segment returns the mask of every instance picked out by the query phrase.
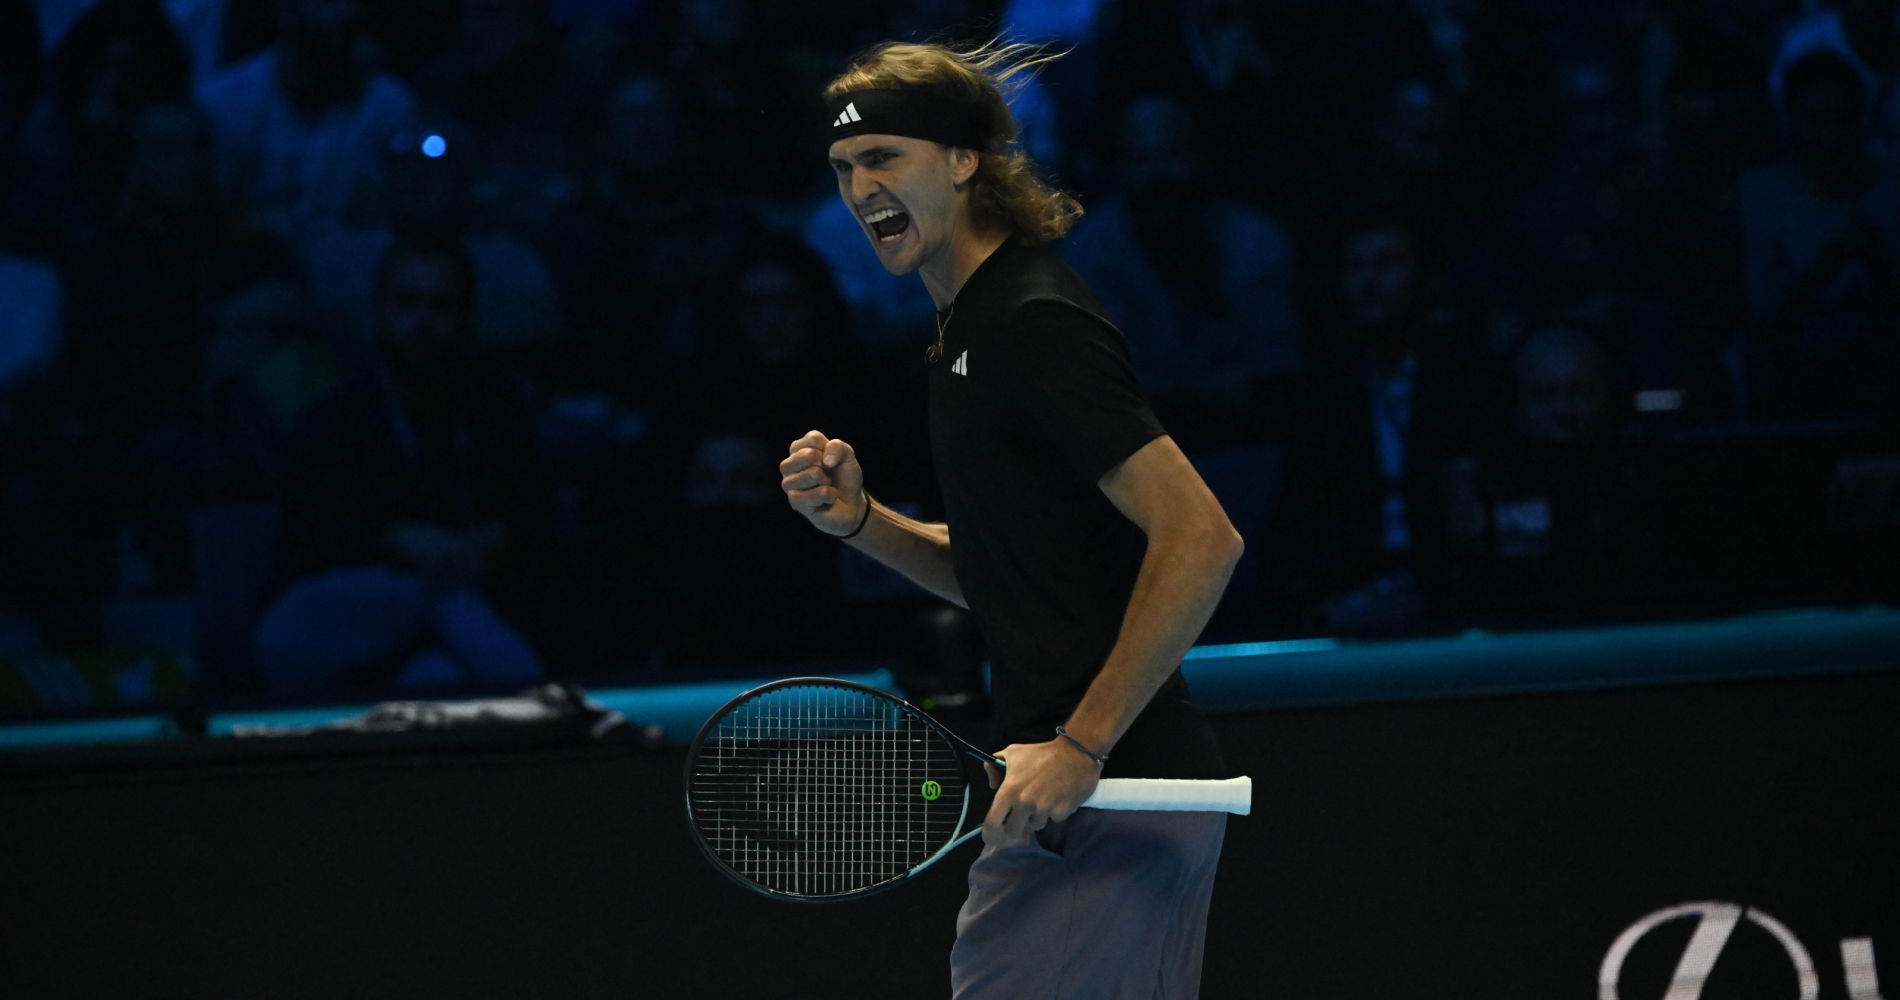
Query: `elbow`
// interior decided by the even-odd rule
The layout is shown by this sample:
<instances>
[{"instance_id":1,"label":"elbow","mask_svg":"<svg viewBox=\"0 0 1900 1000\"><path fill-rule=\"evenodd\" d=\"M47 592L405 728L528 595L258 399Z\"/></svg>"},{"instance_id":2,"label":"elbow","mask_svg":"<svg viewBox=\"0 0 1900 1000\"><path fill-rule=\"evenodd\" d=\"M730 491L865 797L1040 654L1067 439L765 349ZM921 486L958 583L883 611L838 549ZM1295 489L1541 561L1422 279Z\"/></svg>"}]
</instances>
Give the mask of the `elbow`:
<instances>
[{"instance_id":1,"label":"elbow","mask_svg":"<svg viewBox=\"0 0 1900 1000\"><path fill-rule=\"evenodd\" d=\"M1226 574L1231 574L1245 552L1245 540L1226 518L1221 517L1211 533L1210 545L1212 552Z\"/></svg>"},{"instance_id":2,"label":"elbow","mask_svg":"<svg viewBox=\"0 0 1900 1000\"><path fill-rule=\"evenodd\" d=\"M1174 538L1168 540L1177 551L1191 554L1190 558L1202 567L1224 577L1233 571L1244 552L1246 542L1223 514L1217 513L1213 516L1202 519ZM1151 546L1156 541L1151 538Z\"/></svg>"}]
</instances>

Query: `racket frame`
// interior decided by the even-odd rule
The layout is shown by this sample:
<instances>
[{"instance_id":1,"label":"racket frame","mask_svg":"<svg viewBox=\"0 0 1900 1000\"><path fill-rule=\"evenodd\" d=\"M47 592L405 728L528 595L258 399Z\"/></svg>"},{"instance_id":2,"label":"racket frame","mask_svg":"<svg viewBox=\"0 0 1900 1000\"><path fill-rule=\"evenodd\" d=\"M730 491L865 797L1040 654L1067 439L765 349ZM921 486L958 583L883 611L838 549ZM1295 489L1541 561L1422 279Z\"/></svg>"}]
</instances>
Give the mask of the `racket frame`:
<instances>
[{"instance_id":1,"label":"racket frame","mask_svg":"<svg viewBox=\"0 0 1900 1000\"><path fill-rule=\"evenodd\" d=\"M775 680L738 694L712 713L694 736L683 770L683 793L687 825L699 850L717 870L739 885L768 898L801 903L825 903L861 899L900 886L982 832L980 824L966 831L962 828L969 819L976 774L987 787L987 772L972 772L966 762L962 808L952 837L930 856L901 875L849 892L824 895L798 895L773 890L744 876L719 857L702 832L694 814L693 797L695 768L707 744L708 735L739 706L784 687L815 686L852 691L875 697L927 727L962 756L1001 767L1005 762L963 739L911 703L887 690L858 682L829 677L803 676Z\"/></svg>"}]
</instances>

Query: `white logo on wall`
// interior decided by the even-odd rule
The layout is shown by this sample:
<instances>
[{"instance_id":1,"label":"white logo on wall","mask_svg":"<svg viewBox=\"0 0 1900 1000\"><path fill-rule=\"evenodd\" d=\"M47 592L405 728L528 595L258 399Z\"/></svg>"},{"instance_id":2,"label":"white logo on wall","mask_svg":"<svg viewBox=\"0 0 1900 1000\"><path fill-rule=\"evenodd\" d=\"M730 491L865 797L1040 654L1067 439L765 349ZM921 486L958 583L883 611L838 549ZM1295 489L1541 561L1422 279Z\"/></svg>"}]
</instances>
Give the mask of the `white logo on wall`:
<instances>
[{"instance_id":1,"label":"white logo on wall","mask_svg":"<svg viewBox=\"0 0 1900 1000\"><path fill-rule=\"evenodd\" d=\"M1697 925L1678 962L1666 991L1658 1000L1701 1000L1703 987L1738 924L1745 919L1766 931L1779 942L1796 975L1799 1000L1819 1000L1819 983L1812 957L1800 941L1785 925L1768 914L1733 903L1706 901L1673 906L1647 915L1625 930L1610 947L1599 972L1599 1000L1652 1000L1648 997L1623 997L1618 991L1623 965L1632 948L1651 931L1664 924L1683 919L1697 918ZM1866 938L1844 938L1840 946L1848 1000L1881 1000L1872 942Z\"/></svg>"}]
</instances>

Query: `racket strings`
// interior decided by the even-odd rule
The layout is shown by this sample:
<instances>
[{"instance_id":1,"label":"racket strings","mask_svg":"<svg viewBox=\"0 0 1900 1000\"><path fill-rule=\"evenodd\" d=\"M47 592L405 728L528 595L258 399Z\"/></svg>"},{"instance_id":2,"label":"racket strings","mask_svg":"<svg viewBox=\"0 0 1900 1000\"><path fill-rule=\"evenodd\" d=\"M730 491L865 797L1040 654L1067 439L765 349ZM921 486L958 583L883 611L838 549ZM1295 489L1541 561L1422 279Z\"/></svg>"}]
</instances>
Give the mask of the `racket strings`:
<instances>
[{"instance_id":1,"label":"racket strings","mask_svg":"<svg viewBox=\"0 0 1900 1000\"><path fill-rule=\"evenodd\" d=\"M966 797L964 770L956 751L927 723L876 694L812 684L777 688L733 708L713 727L694 765L689 793L694 823L718 860L739 875L768 890L787 895L817 897L851 894L902 877L934 856L958 832Z\"/></svg>"}]
</instances>

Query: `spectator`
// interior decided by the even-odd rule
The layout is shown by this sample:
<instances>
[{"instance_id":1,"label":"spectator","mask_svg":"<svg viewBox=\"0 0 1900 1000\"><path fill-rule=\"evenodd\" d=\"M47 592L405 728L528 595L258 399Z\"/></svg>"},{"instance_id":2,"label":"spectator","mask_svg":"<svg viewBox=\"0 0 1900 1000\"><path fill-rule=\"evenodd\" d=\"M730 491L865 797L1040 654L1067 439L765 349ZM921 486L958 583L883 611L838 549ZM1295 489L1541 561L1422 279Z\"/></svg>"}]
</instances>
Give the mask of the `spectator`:
<instances>
[{"instance_id":1,"label":"spectator","mask_svg":"<svg viewBox=\"0 0 1900 1000\"><path fill-rule=\"evenodd\" d=\"M1370 116L1371 142L1368 158L1377 197L1395 203L1432 206L1445 199L1460 172L1456 161L1460 137L1459 107L1450 92L1419 78L1407 78L1380 93Z\"/></svg>"},{"instance_id":2,"label":"spectator","mask_svg":"<svg viewBox=\"0 0 1900 1000\"><path fill-rule=\"evenodd\" d=\"M733 0L683 0L675 6L676 21L658 35L667 45L660 57L660 72L677 86L683 112L697 121L706 135L719 137L720 154L692 163L695 172L724 192L744 192L744 197L781 201L795 200L808 186L799 171L785 169L784 155L810 139L812 125L823 117L815 79L786 61L791 54L762 32L762 6ZM814 85L799 89L783 87L785 80L806 80Z\"/></svg>"},{"instance_id":3,"label":"spectator","mask_svg":"<svg viewBox=\"0 0 1900 1000\"><path fill-rule=\"evenodd\" d=\"M1302 244L1335 240L1334 228L1369 196L1447 218L1470 209L1470 198L1449 204L1466 189L1485 185L1473 153L1501 152L1499 142L1469 142L1474 110L1484 97L1474 43L1491 6L1455 0L1402 0L1380 4L1377 16L1366 18L1364 5L1332 5L1326 14L1293 13L1293 5L1269 4L1268 29L1284 55L1282 74L1290 108L1266 119L1272 129L1289 131L1295 148L1258 166L1276 192L1270 208Z\"/></svg>"},{"instance_id":4,"label":"spectator","mask_svg":"<svg viewBox=\"0 0 1900 1000\"><path fill-rule=\"evenodd\" d=\"M703 303L713 301L714 284L735 253L742 234L755 232L749 206L723 188L712 188L697 166L712 154L703 137L710 134L684 104L680 86L668 78L640 73L619 82L608 99L598 134L596 169L585 198L561 224L562 237L547 249L576 321L562 382L565 388L606 393L632 405L647 406L679 391L677 372L694 364L694 335Z\"/></svg>"},{"instance_id":5,"label":"spectator","mask_svg":"<svg viewBox=\"0 0 1900 1000\"><path fill-rule=\"evenodd\" d=\"M29 257L0 257L0 408L0 566L0 605L24 610L26 641L63 649L97 640L99 603L113 583L116 528L127 511L155 508L141 504L142 485L129 480L130 433L101 433L99 426L114 416L74 389L74 375L113 378L123 359L91 357L74 364L66 329L76 298L60 272L70 276L70 259L58 270ZM120 193L132 119L159 94L184 92L184 74L167 24L151 5L112 1L84 14L55 53L55 93L35 104L40 56L32 8L9 2L0 9L0 196L9 204L8 236L25 250L60 255L97 237ZM81 315L82 343L91 332Z\"/></svg>"},{"instance_id":6,"label":"spectator","mask_svg":"<svg viewBox=\"0 0 1900 1000\"><path fill-rule=\"evenodd\" d=\"M1513 367L1515 382L1514 432L1520 440L1553 445L1597 445L1613 438L1618 424L1616 399L1612 391L1608 359L1601 345L1592 336L1574 329L1555 327L1542 330L1530 337L1517 354Z\"/></svg>"},{"instance_id":7,"label":"spectator","mask_svg":"<svg viewBox=\"0 0 1900 1000\"><path fill-rule=\"evenodd\" d=\"M1404 73L1385 83L1368 79L1361 100L1364 112L1351 116L1359 127L1348 153L1298 192L1298 205L1283 214L1298 246L1337 246L1341 221L1356 218L1367 204L1403 206L1445 241L1440 297L1467 310L1479 300L1490 303L1496 283L1492 250L1495 233L1482 230L1494 226L1502 171L1482 157L1489 150L1472 134L1471 100L1425 73ZM1337 274L1328 267L1300 269L1300 301L1325 303L1337 295Z\"/></svg>"},{"instance_id":8,"label":"spectator","mask_svg":"<svg viewBox=\"0 0 1900 1000\"><path fill-rule=\"evenodd\" d=\"M165 102L146 108L130 131L121 187L101 228L58 258L65 288L66 342L63 383L85 434L102 489L95 510L125 527L127 541L151 574L150 582L164 592L182 591L190 586L189 508L199 497L206 453L198 425L204 304L200 297L203 275L231 239L215 200L209 130L202 114L187 102Z\"/></svg>"},{"instance_id":9,"label":"spectator","mask_svg":"<svg viewBox=\"0 0 1900 1000\"><path fill-rule=\"evenodd\" d=\"M203 112L187 100L156 103L138 115L131 133L125 182L115 202L109 226L118 236L169 241L183 247L196 247L218 239L221 221L215 185L215 165L210 124Z\"/></svg>"},{"instance_id":10,"label":"spectator","mask_svg":"<svg viewBox=\"0 0 1900 1000\"><path fill-rule=\"evenodd\" d=\"M550 366L549 348L565 331L564 306L550 266L535 245L505 229L478 229L471 172L475 167L458 131L435 137L445 145L425 151L418 144L380 153L380 185L364 198L362 211L356 220L315 220L301 233L300 248L309 266L316 303L351 322L356 329L368 329L374 321L364 316L364 304L372 301L376 263L391 244L404 239L460 242L475 260L480 290L475 329L485 348L538 378Z\"/></svg>"},{"instance_id":11,"label":"spectator","mask_svg":"<svg viewBox=\"0 0 1900 1000\"><path fill-rule=\"evenodd\" d=\"M100 230L61 257L67 295L69 356L79 409L107 440L129 441L160 421L190 420L195 411L197 370L201 355L199 285L201 270L228 238L215 204L209 131L202 115L188 103L157 104L140 115L130 135L124 179Z\"/></svg>"},{"instance_id":12,"label":"spectator","mask_svg":"<svg viewBox=\"0 0 1900 1000\"><path fill-rule=\"evenodd\" d=\"M1806 21L1791 31L1770 77L1783 129L1785 152L1778 162L1749 170L1742 180L1742 211L1750 324L1740 352L1748 374L1745 395L1750 414L1769 417L1872 416L1893 414L1900 327L1900 176L1874 169L1864 149L1862 127L1869 89L1868 75L1832 21Z\"/></svg>"},{"instance_id":13,"label":"spectator","mask_svg":"<svg viewBox=\"0 0 1900 1000\"><path fill-rule=\"evenodd\" d=\"M1648 424L1718 416L1727 396L1714 372L1719 343L1731 335L1739 289L1722 251L1740 243L1730 207L1747 106L1730 95L1737 56L1691 20L1680 28L1686 47L1666 61L1649 50L1675 38L1649 33L1641 73L1619 34L1566 30L1550 37L1550 98L1541 154L1506 202L1501 231L1475 227L1481 243L1460 247L1454 294L1460 301L1491 303L1490 346L1503 353L1525 339L1524 318L1549 314L1557 304L1584 303L1598 315L1595 325L1633 390L1658 390L1655 401L1674 393L1673 410L1655 410ZM1653 79L1670 63L1679 69L1664 80Z\"/></svg>"},{"instance_id":14,"label":"spectator","mask_svg":"<svg viewBox=\"0 0 1900 1000\"><path fill-rule=\"evenodd\" d=\"M579 194L573 152L578 136L593 120L598 97L566 88L560 74L561 36L550 19L550 0L463 0L456 18L456 29L446 49L417 73L416 87L426 119L452 124L455 155L465 161L471 196L463 210L471 216L471 229L522 236L539 235Z\"/></svg>"},{"instance_id":15,"label":"spectator","mask_svg":"<svg viewBox=\"0 0 1900 1000\"><path fill-rule=\"evenodd\" d=\"M1690 426L1728 420L1733 414L1718 338L1734 329L1716 326L1724 314L1704 315L1695 312L1696 297L1674 300L1656 295L1599 294L1572 304L1560 312L1556 325L1584 329L1609 360L1619 407L1629 410L1619 422L1624 435L1653 440ZM1722 230L1702 234L1702 238L1719 247ZM1513 356L1522 346L1513 345Z\"/></svg>"},{"instance_id":16,"label":"spectator","mask_svg":"<svg viewBox=\"0 0 1900 1000\"><path fill-rule=\"evenodd\" d=\"M1261 213L1222 196L1200 166L1205 160L1192 112L1179 102L1157 97L1139 100L1122 116L1119 195L1102 200L1077 226L1068 244L1068 259L1099 293L1105 309L1127 336L1134 365L1162 420L1187 450L1245 442L1263 433L1262 386L1273 377L1290 373L1299 363L1291 283L1294 270L1290 243L1278 225Z\"/></svg>"},{"instance_id":17,"label":"spectator","mask_svg":"<svg viewBox=\"0 0 1900 1000\"><path fill-rule=\"evenodd\" d=\"M101 557L79 544L72 515L84 493L65 490L64 473L76 463L70 414L54 377L63 347L60 282L56 271L38 260L0 254L0 375L0 568L0 656L38 646L50 636L67 642L84 633L96 595L88 584L96 581L88 556Z\"/></svg>"},{"instance_id":18,"label":"spectator","mask_svg":"<svg viewBox=\"0 0 1900 1000\"><path fill-rule=\"evenodd\" d=\"M1658 134L1671 162L1690 173L1737 173L1742 165L1774 156L1774 116L1768 92L1762 87L1760 69L1765 60L1757 38L1744 36L1738 25L1724 22L1717 12L1719 5L1680 3L1658 11L1644 41L1642 76L1648 131Z\"/></svg>"},{"instance_id":19,"label":"spectator","mask_svg":"<svg viewBox=\"0 0 1900 1000\"><path fill-rule=\"evenodd\" d=\"M1556 612L1573 613L1602 605L1629 579L1629 569L1654 550L1642 533L1644 520L1638 499L1640 479L1619 430L1628 412L1603 343L1594 334L1570 325L1543 326L1522 344L1512 362L1510 429L1478 447L1474 456L1448 463L1445 478L1448 580L1481 621L1519 623Z\"/></svg>"},{"instance_id":20,"label":"spectator","mask_svg":"<svg viewBox=\"0 0 1900 1000\"><path fill-rule=\"evenodd\" d=\"M1746 318L1741 272L1734 264L1742 255L1741 219L1737 206L1739 178L1745 165L1772 155L1772 117L1755 54L1702 11L1683 7L1650 26L1643 73L1646 123L1639 155L1652 159L1656 179L1637 205L1636 245L1631 249L1638 292L1677 305L1685 321L1680 340L1697 355L1716 356Z\"/></svg>"},{"instance_id":21,"label":"spectator","mask_svg":"<svg viewBox=\"0 0 1900 1000\"><path fill-rule=\"evenodd\" d=\"M697 373L657 431L662 481L679 483L676 498L668 505L660 562L670 567L663 644L674 659L703 660L769 654L777 635L794 628L810 606L844 607L841 572L797 577L771 573L735 576L730 570L764 553L837 568L843 550L785 513L782 495L771 473L790 441L811 428L841 423L884 427L855 442L860 453L880 459L879 496L893 502L919 499L928 487L927 474L916 465L923 421L868 420L867 415L903 412L894 400L880 402L868 388L879 384L857 363L843 301L822 258L796 241L769 240L730 267L722 280L706 330L706 349ZM821 383L858 386L852 394L803 392L794 387ZM870 640L870 619L836 631L856 643ZM737 619L751 624L736 632L729 624Z\"/></svg>"},{"instance_id":22,"label":"spectator","mask_svg":"<svg viewBox=\"0 0 1900 1000\"><path fill-rule=\"evenodd\" d=\"M1122 3L1110 6L1103 20L1100 109L1110 115L1148 96L1166 96L1194 110L1204 133L1216 180L1232 190L1247 191L1258 183L1258 169L1284 157L1298 142L1296 135L1309 121L1302 112L1318 112L1295 100L1285 44L1291 36L1265 31L1260 8L1237 0L1184 0L1177 4ZM1120 119L1100 118L1101 149L1113 148ZM1301 22L1307 28L1324 19L1316 16Z\"/></svg>"},{"instance_id":23,"label":"spectator","mask_svg":"<svg viewBox=\"0 0 1900 1000\"><path fill-rule=\"evenodd\" d=\"M326 333L321 313L314 307L302 265L292 250L275 237L258 230L240 241L207 279L208 340L203 371L203 421L214 464L208 490L222 500L251 500L280 497L289 473L284 463L291 434L310 407L335 391L340 373L337 340Z\"/></svg>"},{"instance_id":24,"label":"spectator","mask_svg":"<svg viewBox=\"0 0 1900 1000\"><path fill-rule=\"evenodd\" d=\"M1286 559L1283 599L1296 627L1365 630L1418 627L1442 588L1443 540L1439 477L1446 460L1466 452L1479 434L1486 367L1470 336L1438 308L1439 257L1428 231L1401 213L1380 210L1349 230L1340 280L1345 318L1333 340L1316 345L1295 404L1287 458L1287 494L1279 534Z\"/></svg>"},{"instance_id":25,"label":"spectator","mask_svg":"<svg viewBox=\"0 0 1900 1000\"><path fill-rule=\"evenodd\" d=\"M393 246L382 260L376 290L379 326L375 354L346 375L343 389L307 414L290 454L292 480L285 507L285 558L291 581L263 616L256 629L257 664L270 688L287 691L370 684L437 685L527 682L542 675L539 656L501 610L517 591L543 517L540 476L524 402L508 381L484 368L472 348L476 284L474 263L458 245L405 242Z\"/></svg>"},{"instance_id":26,"label":"spectator","mask_svg":"<svg viewBox=\"0 0 1900 1000\"><path fill-rule=\"evenodd\" d=\"M78 18L53 53L53 91L35 104L22 128L7 206L6 229L13 244L43 252L68 248L98 236L123 185L133 129L142 111L156 103L185 99L190 88L189 59L158 0L103 0Z\"/></svg>"},{"instance_id":27,"label":"spectator","mask_svg":"<svg viewBox=\"0 0 1900 1000\"><path fill-rule=\"evenodd\" d=\"M1479 268L1453 276L1459 290L1489 287L1511 312L1531 316L1597 291L1632 292L1642 281L1633 257L1647 189L1654 183L1649 161L1638 155L1639 93L1628 59L1613 39L1557 34L1551 41L1550 105L1541 124L1545 144L1530 173L1501 202L1502 225L1483 259L1461 257L1458 262Z\"/></svg>"},{"instance_id":28,"label":"spectator","mask_svg":"<svg viewBox=\"0 0 1900 1000\"><path fill-rule=\"evenodd\" d=\"M498 136L514 130L541 131L547 124L535 118L562 112L546 105L560 39L549 16L549 0L463 0L455 16L455 29L444 50L418 72L416 87L422 102L433 111L444 113L474 132Z\"/></svg>"},{"instance_id":29,"label":"spectator","mask_svg":"<svg viewBox=\"0 0 1900 1000\"><path fill-rule=\"evenodd\" d=\"M359 0L278 0L279 41L202 83L197 95L216 127L221 184L227 197L286 238L298 238L309 225L343 219L377 185L384 154L400 137L415 133L416 117L414 99L405 85L365 64L364 4Z\"/></svg>"},{"instance_id":30,"label":"spectator","mask_svg":"<svg viewBox=\"0 0 1900 1000\"><path fill-rule=\"evenodd\" d=\"M998 21L1004 34L1022 40L1059 47L1067 51L1063 59L1045 68L1024 92L1036 103L1024 107L1021 94L1012 104L1025 145L1037 162L1060 173L1069 166L1065 154L1077 137L1074 133L1098 114L1101 47L1098 41L1104 16L1104 0L1005 0ZM1024 122L1026 110L1033 120Z\"/></svg>"}]
</instances>

